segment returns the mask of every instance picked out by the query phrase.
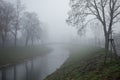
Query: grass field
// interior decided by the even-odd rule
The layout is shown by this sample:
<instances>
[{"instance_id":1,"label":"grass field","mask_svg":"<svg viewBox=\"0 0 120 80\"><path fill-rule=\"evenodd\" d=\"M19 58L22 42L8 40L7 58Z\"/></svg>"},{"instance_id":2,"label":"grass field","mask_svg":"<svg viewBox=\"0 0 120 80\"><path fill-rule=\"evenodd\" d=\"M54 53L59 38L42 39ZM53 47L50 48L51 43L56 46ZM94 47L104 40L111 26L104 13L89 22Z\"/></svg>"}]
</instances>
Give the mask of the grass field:
<instances>
[{"instance_id":1,"label":"grass field","mask_svg":"<svg viewBox=\"0 0 120 80\"><path fill-rule=\"evenodd\" d=\"M43 46L30 46L26 47L14 47L0 48L0 66L11 64L22 62L27 60L42 56L50 52L52 50L50 48Z\"/></svg>"},{"instance_id":2,"label":"grass field","mask_svg":"<svg viewBox=\"0 0 120 80\"><path fill-rule=\"evenodd\" d=\"M66 62L62 65L60 69L59 69L55 72L47 77L45 80L120 80L120 61L115 61L117 60L110 61L108 60L106 64L107 65L103 65L104 56L105 52L104 49L94 49L90 48L84 49L74 48L76 49L71 48L70 51L71 49L70 53L71 52L70 56Z\"/></svg>"}]
</instances>

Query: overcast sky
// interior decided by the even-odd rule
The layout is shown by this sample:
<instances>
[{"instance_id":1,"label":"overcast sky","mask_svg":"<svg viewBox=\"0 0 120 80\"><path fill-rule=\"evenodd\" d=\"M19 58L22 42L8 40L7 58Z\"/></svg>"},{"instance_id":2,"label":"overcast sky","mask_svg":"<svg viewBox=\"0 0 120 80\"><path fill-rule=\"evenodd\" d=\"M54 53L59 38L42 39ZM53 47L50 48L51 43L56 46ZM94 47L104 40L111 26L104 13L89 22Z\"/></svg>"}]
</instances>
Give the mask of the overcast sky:
<instances>
[{"instance_id":1,"label":"overcast sky","mask_svg":"<svg viewBox=\"0 0 120 80\"><path fill-rule=\"evenodd\" d=\"M26 10L33 12L36 12L38 15L41 21L47 24L49 32L50 39L57 41L66 40L70 38L70 37L74 37L77 36L76 29L71 27L72 26L68 26L65 21L67 18L67 13L69 10L69 0L22 0L26 6Z\"/></svg>"}]
</instances>

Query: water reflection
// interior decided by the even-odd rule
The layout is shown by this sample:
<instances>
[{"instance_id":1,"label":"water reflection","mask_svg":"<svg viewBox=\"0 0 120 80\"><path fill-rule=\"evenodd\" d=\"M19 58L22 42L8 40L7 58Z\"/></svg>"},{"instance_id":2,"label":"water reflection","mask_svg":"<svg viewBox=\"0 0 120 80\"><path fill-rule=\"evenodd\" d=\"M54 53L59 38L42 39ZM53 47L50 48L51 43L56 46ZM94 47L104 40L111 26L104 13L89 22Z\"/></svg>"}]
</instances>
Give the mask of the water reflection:
<instances>
[{"instance_id":1,"label":"water reflection","mask_svg":"<svg viewBox=\"0 0 120 80\"><path fill-rule=\"evenodd\" d=\"M69 52L63 48L65 47L63 46L57 45L55 46L55 45L50 47L54 48L53 49L53 51L49 54L44 57L43 58L43 62L47 64L45 64L46 68L47 69L41 69L43 70L41 75L42 75L41 79L45 78L46 76L52 73L58 69L65 61L68 57L69 56ZM47 62L44 62L45 61Z\"/></svg>"},{"instance_id":2,"label":"water reflection","mask_svg":"<svg viewBox=\"0 0 120 80\"><path fill-rule=\"evenodd\" d=\"M62 45L55 45L53 46L48 46L54 49L53 50L51 53L50 53L42 57L38 58L25 62L23 62L23 63L8 67L4 69L0 70L0 80L43 80L44 78L52 73L61 66L68 57L69 56L69 52L67 50L66 51Z\"/></svg>"}]
</instances>

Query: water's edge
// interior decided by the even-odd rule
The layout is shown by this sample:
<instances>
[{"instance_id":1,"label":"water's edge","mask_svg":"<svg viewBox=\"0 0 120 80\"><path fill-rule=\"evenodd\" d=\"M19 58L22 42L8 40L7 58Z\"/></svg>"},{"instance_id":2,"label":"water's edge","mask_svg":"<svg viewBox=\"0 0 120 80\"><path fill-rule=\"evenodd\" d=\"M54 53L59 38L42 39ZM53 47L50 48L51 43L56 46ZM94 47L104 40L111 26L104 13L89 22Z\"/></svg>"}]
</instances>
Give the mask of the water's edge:
<instances>
[{"instance_id":1,"label":"water's edge","mask_svg":"<svg viewBox=\"0 0 120 80\"><path fill-rule=\"evenodd\" d=\"M35 59L27 62L24 62L20 64L12 66L0 71L0 80L2 80L2 74L6 76L3 76L6 78L3 80L34 80L32 79L37 80L42 80L49 75L56 71L66 60L69 56L69 51L65 50L63 46L57 45L53 45L55 46L48 46L53 49L53 51L44 56Z\"/></svg>"}]
</instances>

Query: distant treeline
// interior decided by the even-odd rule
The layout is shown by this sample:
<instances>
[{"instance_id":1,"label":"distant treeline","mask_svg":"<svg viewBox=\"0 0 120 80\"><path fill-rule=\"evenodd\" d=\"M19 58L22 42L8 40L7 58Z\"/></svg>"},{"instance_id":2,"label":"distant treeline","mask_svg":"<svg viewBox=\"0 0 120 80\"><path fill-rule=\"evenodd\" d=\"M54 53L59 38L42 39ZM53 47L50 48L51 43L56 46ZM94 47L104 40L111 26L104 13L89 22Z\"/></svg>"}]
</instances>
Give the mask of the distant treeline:
<instances>
[{"instance_id":1,"label":"distant treeline","mask_svg":"<svg viewBox=\"0 0 120 80\"><path fill-rule=\"evenodd\" d=\"M20 0L16 0L16 2L14 3L9 2L5 0L0 0L0 46L4 47L6 46L10 46L25 45L32 44L33 46L34 42L42 41L42 37L45 32L46 31L43 31L41 27L44 25L40 22L40 21L36 13L32 12L29 12L25 11L25 7L24 6L21 2Z\"/></svg>"}]
</instances>

